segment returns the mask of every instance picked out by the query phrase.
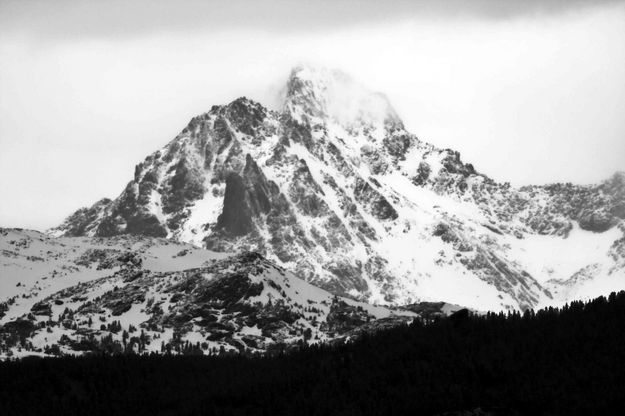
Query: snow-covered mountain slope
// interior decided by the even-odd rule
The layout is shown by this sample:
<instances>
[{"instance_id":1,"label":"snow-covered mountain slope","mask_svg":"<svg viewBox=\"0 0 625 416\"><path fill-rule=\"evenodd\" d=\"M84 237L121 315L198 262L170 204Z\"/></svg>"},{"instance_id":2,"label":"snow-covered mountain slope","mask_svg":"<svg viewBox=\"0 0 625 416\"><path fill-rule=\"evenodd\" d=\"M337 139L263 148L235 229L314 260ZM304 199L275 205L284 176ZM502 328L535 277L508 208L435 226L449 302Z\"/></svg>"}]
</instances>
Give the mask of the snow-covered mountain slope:
<instances>
[{"instance_id":1,"label":"snow-covered mountain slope","mask_svg":"<svg viewBox=\"0 0 625 416\"><path fill-rule=\"evenodd\" d=\"M37 231L14 229L0 229L0 302L9 301L11 306L7 312L0 307L0 324L28 313L36 302L59 291L76 285L112 275L122 269L132 266L156 272L176 271L199 267L212 260L226 258L230 254L213 252L200 249L189 244L177 243L161 238L126 235L110 238L88 238L84 237L64 238L53 238Z\"/></svg>"},{"instance_id":2,"label":"snow-covered mountain slope","mask_svg":"<svg viewBox=\"0 0 625 416\"><path fill-rule=\"evenodd\" d=\"M79 210L50 233L59 236L110 236L129 233L170 238L225 252L255 250L309 281L332 292L378 303L403 304L426 300L441 300L482 310L540 307L603 290L625 288L624 249L625 173L620 173L594 187L562 184L516 188L492 180L462 161L458 152L437 148L408 132L384 95L370 92L341 72L307 67L294 68L287 83L284 105L279 113L243 97L194 118L175 139L137 165L134 177L116 200L103 199L90 208Z\"/></svg>"},{"instance_id":3,"label":"snow-covered mountain slope","mask_svg":"<svg viewBox=\"0 0 625 416\"><path fill-rule=\"evenodd\" d=\"M284 349L298 342L331 342L408 321L425 312L425 306L410 306L417 314L407 309L390 309L335 296L302 280L256 253L229 254L217 253L161 238L126 235L112 238L86 237L52 238L38 232L0 228L0 356L62 353L75 354L87 351L118 351L129 348L136 351L213 352L234 350L263 352ZM446 314L459 308L449 305L436 305L435 312Z\"/></svg>"}]
</instances>

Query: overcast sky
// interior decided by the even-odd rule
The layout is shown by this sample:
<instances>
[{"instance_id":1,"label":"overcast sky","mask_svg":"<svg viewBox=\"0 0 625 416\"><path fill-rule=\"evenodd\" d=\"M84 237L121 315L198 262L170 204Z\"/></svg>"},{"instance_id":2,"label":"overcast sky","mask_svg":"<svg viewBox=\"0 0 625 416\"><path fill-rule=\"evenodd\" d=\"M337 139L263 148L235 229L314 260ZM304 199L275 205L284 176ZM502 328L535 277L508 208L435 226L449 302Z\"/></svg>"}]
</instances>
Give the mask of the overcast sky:
<instances>
[{"instance_id":1,"label":"overcast sky","mask_svg":"<svg viewBox=\"0 0 625 416\"><path fill-rule=\"evenodd\" d=\"M290 68L301 61L341 69L371 88L385 92L411 132L436 145L456 149L481 172L516 185L562 181L589 183L604 179L617 170L625 170L625 3L621 1L546 0L298 1L124 1L0 1L0 225L44 229L59 223L66 215L103 197L116 197L132 177L135 164L173 138L193 116L243 95L274 107Z\"/></svg>"}]
</instances>

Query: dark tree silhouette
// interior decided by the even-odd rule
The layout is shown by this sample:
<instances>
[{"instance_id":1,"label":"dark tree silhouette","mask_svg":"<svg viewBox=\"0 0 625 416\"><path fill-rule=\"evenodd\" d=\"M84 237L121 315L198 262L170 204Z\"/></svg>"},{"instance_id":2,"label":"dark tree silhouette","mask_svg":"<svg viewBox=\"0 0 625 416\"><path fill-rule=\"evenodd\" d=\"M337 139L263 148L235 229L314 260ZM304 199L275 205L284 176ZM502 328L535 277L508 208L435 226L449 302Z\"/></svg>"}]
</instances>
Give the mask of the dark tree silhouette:
<instances>
[{"instance_id":1,"label":"dark tree silhouette","mask_svg":"<svg viewBox=\"0 0 625 416\"><path fill-rule=\"evenodd\" d=\"M625 409L625 291L585 303L574 302L560 309L549 308L535 312L473 315L466 311L449 318L426 323L419 321L362 338L346 345L316 346L301 342L298 351L285 353L283 348L273 348L273 355L264 357L220 354L200 356L203 347L199 344L184 343L161 346L164 351L181 351L179 356L122 354L122 346L108 340L106 354L74 358L28 359L0 363L0 415L7 415L288 415L428 415L479 408L490 415L557 415L622 414ZM142 335L127 340L141 347Z\"/></svg>"}]
</instances>

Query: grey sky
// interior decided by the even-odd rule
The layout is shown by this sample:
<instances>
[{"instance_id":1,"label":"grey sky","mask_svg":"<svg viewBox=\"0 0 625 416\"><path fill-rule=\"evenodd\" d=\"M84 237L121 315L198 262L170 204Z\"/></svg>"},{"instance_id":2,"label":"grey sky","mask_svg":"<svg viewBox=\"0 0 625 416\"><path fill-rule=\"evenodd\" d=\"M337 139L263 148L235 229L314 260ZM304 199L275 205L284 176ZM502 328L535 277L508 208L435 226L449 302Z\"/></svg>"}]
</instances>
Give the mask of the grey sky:
<instances>
[{"instance_id":1,"label":"grey sky","mask_svg":"<svg viewBox=\"0 0 625 416\"><path fill-rule=\"evenodd\" d=\"M340 68L374 89L385 92L411 131L437 145L456 149L479 170L496 179L521 184L559 181L596 182L625 167L625 7L624 1L453 0L389 1L232 1L226 2L104 1L0 1L0 226L19 226L42 229L58 223L77 207L89 205L103 196L116 197L132 175L134 165L175 136L193 116L244 94L272 106L291 66L303 61Z\"/></svg>"},{"instance_id":2,"label":"grey sky","mask_svg":"<svg viewBox=\"0 0 625 416\"><path fill-rule=\"evenodd\" d=\"M320 30L345 27L352 24L391 22L416 16L435 18L455 18L502 19L549 14L559 14L616 3L620 0L385 0L232 0L224 1L190 0L182 1L160 0L109 0L105 1L89 0L78 1L74 0L3 0L0 22L5 31L26 31L33 35L44 37L119 37L157 33L165 31L214 31L226 29L258 29L273 32L284 32Z\"/></svg>"}]
</instances>

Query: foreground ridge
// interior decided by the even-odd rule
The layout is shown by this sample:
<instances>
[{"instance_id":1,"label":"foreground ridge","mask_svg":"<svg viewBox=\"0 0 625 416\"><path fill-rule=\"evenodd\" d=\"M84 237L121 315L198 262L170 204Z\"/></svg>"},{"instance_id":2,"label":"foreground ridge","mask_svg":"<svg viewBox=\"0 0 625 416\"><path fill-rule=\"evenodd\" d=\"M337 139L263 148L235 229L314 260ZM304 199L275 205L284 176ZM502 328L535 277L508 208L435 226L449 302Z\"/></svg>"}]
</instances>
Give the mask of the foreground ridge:
<instances>
[{"instance_id":1,"label":"foreground ridge","mask_svg":"<svg viewBox=\"0 0 625 416\"><path fill-rule=\"evenodd\" d=\"M452 305L413 305L404 309L390 309L336 296L309 284L257 253L217 253L159 238L127 235L107 238L53 238L34 231L0 229L0 247L4 259L1 292L9 298L0 303L0 359L10 357L77 355L98 352L110 353L135 352L216 354L233 353L279 353L301 344L337 342L412 321L416 316L443 315L459 308Z\"/></svg>"}]
</instances>

